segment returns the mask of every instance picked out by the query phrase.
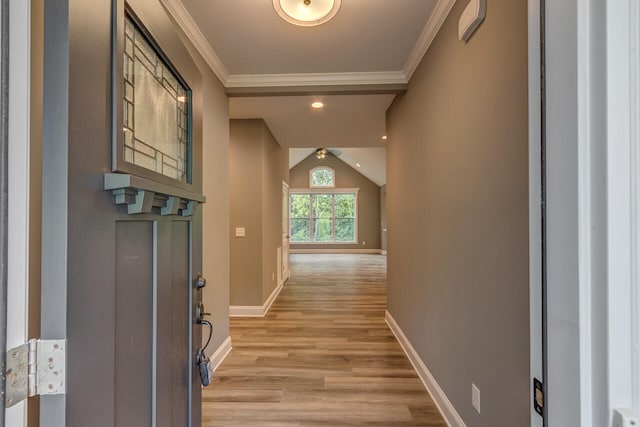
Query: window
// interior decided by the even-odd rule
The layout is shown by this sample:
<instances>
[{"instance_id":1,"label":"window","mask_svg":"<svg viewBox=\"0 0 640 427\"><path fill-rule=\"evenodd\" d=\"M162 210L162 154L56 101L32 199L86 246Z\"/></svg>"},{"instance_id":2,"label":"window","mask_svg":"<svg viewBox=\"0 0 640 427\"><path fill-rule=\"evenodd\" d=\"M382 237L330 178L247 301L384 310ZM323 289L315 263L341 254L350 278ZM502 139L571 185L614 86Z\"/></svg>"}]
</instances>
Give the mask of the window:
<instances>
[{"instance_id":1,"label":"window","mask_svg":"<svg viewBox=\"0 0 640 427\"><path fill-rule=\"evenodd\" d=\"M290 234L292 243L357 243L357 189L353 190L340 190L316 191L292 190L290 197Z\"/></svg>"},{"instance_id":2,"label":"window","mask_svg":"<svg viewBox=\"0 0 640 427\"><path fill-rule=\"evenodd\" d=\"M125 19L124 40L123 75L124 79L123 138L122 155L125 162L147 169L180 182L189 182L190 128L190 116L191 92L169 63L161 55L152 42L130 16L126 15Z\"/></svg>"},{"instance_id":3,"label":"window","mask_svg":"<svg viewBox=\"0 0 640 427\"><path fill-rule=\"evenodd\" d=\"M330 188L335 187L335 172L331 167L320 166L322 167L317 167L310 170L310 178L309 187L314 188L322 187L326 187Z\"/></svg>"}]
</instances>

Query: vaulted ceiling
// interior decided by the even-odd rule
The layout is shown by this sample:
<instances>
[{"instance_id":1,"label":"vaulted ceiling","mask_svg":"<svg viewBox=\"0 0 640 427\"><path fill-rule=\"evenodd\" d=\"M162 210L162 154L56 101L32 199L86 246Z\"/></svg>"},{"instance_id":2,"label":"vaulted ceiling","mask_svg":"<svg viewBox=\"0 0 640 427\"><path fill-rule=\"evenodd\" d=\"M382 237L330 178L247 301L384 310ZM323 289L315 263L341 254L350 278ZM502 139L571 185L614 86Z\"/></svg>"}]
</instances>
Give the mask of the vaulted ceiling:
<instances>
[{"instance_id":1,"label":"vaulted ceiling","mask_svg":"<svg viewBox=\"0 0 640 427\"><path fill-rule=\"evenodd\" d=\"M342 147L384 147L385 114L394 97L404 91L407 83L456 0L343 0L338 14L327 23L312 27L295 26L281 19L275 11L271 0L160 0L189 37L222 82L230 98L230 118L263 118L281 145L291 148ZM325 105L321 110L311 109L310 103L320 99ZM358 158L357 153L350 153L350 157Z\"/></svg>"}]
</instances>

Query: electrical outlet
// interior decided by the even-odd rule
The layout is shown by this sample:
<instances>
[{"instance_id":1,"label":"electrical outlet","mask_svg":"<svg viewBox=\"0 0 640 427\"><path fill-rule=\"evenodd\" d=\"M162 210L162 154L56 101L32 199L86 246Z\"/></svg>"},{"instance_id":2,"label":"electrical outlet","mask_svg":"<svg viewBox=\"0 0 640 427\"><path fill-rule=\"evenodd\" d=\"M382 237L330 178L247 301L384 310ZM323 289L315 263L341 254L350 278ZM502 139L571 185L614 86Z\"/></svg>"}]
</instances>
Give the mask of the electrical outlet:
<instances>
[{"instance_id":1,"label":"electrical outlet","mask_svg":"<svg viewBox=\"0 0 640 427\"><path fill-rule=\"evenodd\" d=\"M365 246L366 244L366 242L364 241L362 241L362 245Z\"/></svg>"},{"instance_id":2,"label":"electrical outlet","mask_svg":"<svg viewBox=\"0 0 640 427\"><path fill-rule=\"evenodd\" d=\"M480 413L480 391L476 385L472 383L472 404L478 413Z\"/></svg>"},{"instance_id":3,"label":"electrical outlet","mask_svg":"<svg viewBox=\"0 0 640 427\"><path fill-rule=\"evenodd\" d=\"M272 281L276 280L275 279L275 274L276 273L272 272Z\"/></svg>"},{"instance_id":4,"label":"electrical outlet","mask_svg":"<svg viewBox=\"0 0 640 427\"><path fill-rule=\"evenodd\" d=\"M245 237L245 228L243 227L237 227L235 230L235 236L238 237Z\"/></svg>"}]
</instances>

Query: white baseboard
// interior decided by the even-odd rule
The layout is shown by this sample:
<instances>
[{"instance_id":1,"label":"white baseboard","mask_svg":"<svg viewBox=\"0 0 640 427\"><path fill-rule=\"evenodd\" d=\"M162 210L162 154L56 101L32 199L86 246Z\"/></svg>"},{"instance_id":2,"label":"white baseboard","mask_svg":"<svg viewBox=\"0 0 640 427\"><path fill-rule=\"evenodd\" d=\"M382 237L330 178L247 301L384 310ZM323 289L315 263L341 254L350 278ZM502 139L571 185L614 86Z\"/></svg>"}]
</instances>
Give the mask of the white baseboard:
<instances>
[{"instance_id":1,"label":"white baseboard","mask_svg":"<svg viewBox=\"0 0 640 427\"><path fill-rule=\"evenodd\" d=\"M219 347L210 357L211 362L214 368L212 369L215 371L228 355L232 349L231 342L231 338L227 337L226 339Z\"/></svg>"},{"instance_id":2,"label":"white baseboard","mask_svg":"<svg viewBox=\"0 0 640 427\"><path fill-rule=\"evenodd\" d=\"M230 306L230 317L263 317L267 314L273 303L283 288L284 281L275 288L269 297L262 306Z\"/></svg>"},{"instance_id":3,"label":"white baseboard","mask_svg":"<svg viewBox=\"0 0 640 427\"><path fill-rule=\"evenodd\" d=\"M383 250L379 249L342 249L338 248L334 249L302 249L290 249L289 253L292 254L381 254Z\"/></svg>"},{"instance_id":4,"label":"white baseboard","mask_svg":"<svg viewBox=\"0 0 640 427\"><path fill-rule=\"evenodd\" d=\"M406 354L431 397L445 420L450 427L466 427L466 425L435 379L417 353L399 326L387 310L385 316L386 322L397 339Z\"/></svg>"}]
</instances>

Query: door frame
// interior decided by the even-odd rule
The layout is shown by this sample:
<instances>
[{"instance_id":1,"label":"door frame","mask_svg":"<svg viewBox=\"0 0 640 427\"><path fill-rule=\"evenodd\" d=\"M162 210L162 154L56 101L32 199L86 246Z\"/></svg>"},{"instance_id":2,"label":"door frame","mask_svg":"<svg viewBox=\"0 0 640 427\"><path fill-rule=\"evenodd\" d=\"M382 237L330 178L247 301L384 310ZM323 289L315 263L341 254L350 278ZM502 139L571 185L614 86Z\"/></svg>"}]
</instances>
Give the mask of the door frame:
<instances>
[{"instance_id":1,"label":"door frame","mask_svg":"<svg viewBox=\"0 0 640 427\"><path fill-rule=\"evenodd\" d=\"M640 414L640 364L637 346L640 341L640 217L640 85L637 78L640 73L640 5L634 0L603 2L599 0L583 0L568 2L547 0L547 40L554 40L546 46L553 64L547 59L546 69L550 77L547 107L552 108L547 135L556 166L556 174L549 179L549 188L561 189L567 197L563 201L564 214L556 207L549 221L564 221L572 230L563 241L550 233L549 248L570 258L569 269L549 271L549 306L554 305L554 326L548 329L549 366L557 365L550 377L558 387L565 385L570 394L550 386L545 403L553 407L547 421L550 425L611 426L615 408L629 409L637 418ZM564 163L565 175L558 174L558 156ZM556 226L555 232L564 236L564 231ZM571 359L571 367L561 369Z\"/></svg>"},{"instance_id":2,"label":"door frame","mask_svg":"<svg viewBox=\"0 0 640 427\"><path fill-rule=\"evenodd\" d=\"M25 343L28 337L29 235L29 188L30 102L30 34L31 28L30 1L14 0L2 0L3 16L9 7L9 20L2 23L10 23L9 28L3 27L2 31L3 37L9 35L9 50L8 61L8 76L10 83L8 93L9 112L8 125L8 203L7 258L7 283L11 283L7 290L6 350ZM26 400L4 411L6 425L17 426L27 426L27 402ZM7 75L3 74L3 85Z\"/></svg>"},{"instance_id":3,"label":"door frame","mask_svg":"<svg viewBox=\"0 0 640 427\"><path fill-rule=\"evenodd\" d=\"M608 242L608 347L609 411L618 408L631 410L636 417L640 416L640 304L640 94L640 7L636 0L621 0L616 2L607 2L607 99L607 144Z\"/></svg>"},{"instance_id":4,"label":"door frame","mask_svg":"<svg viewBox=\"0 0 640 427\"><path fill-rule=\"evenodd\" d=\"M543 29L541 25L542 5L541 0L528 0L528 60L529 132L529 283L530 317L530 376L533 383L533 378L537 378L544 382L543 307L543 250L542 171L543 99L541 83L542 79L541 44L541 36ZM543 419L536 411L531 403L530 408L531 427L543 427ZM530 402L534 402L534 390L532 385L530 389Z\"/></svg>"},{"instance_id":5,"label":"door frame","mask_svg":"<svg viewBox=\"0 0 640 427\"><path fill-rule=\"evenodd\" d=\"M283 196L282 205L282 241L280 277L282 284L290 277L289 250L290 240L290 221L289 192L289 184L282 180L282 198ZM286 240L286 252L285 249L285 238ZM285 224L285 217L286 219L286 227Z\"/></svg>"},{"instance_id":6,"label":"door frame","mask_svg":"<svg viewBox=\"0 0 640 427\"><path fill-rule=\"evenodd\" d=\"M544 336L546 348L545 365L548 373L545 377L545 408L547 425L577 425L588 427L609 425L606 352L608 339L606 331L607 269L606 229L607 225L606 152L606 106L602 100L607 98L606 79L606 28L605 3L600 0L581 0L574 2L544 0L545 55L544 60L545 79L544 128L545 149L546 215L544 221L547 228L545 263L546 298L544 302L547 321Z\"/></svg>"}]
</instances>

